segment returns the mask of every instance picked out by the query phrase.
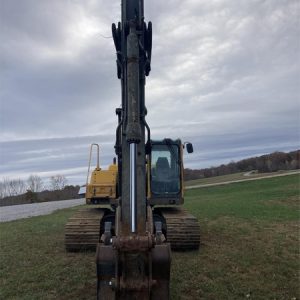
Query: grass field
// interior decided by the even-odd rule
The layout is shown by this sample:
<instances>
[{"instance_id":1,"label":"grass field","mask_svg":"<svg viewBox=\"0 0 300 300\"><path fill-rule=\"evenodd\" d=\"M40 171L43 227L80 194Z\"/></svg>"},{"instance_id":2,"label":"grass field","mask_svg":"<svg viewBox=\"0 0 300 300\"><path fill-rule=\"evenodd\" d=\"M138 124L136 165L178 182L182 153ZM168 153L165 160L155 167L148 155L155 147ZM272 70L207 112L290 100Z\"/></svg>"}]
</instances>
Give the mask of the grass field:
<instances>
[{"instance_id":1,"label":"grass field","mask_svg":"<svg viewBox=\"0 0 300 300\"><path fill-rule=\"evenodd\" d=\"M263 173L256 173L242 172L219 176L204 178L186 181L185 184L187 186L201 185L210 184L220 183L238 180L245 180L254 178L269 177L275 176L278 175L294 173L299 173L299 170L295 170L291 171L290 170L286 171L284 170L280 170L282 171Z\"/></svg>"},{"instance_id":2,"label":"grass field","mask_svg":"<svg viewBox=\"0 0 300 300\"><path fill-rule=\"evenodd\" d=\"M299 174L290 176L191 190L186 193L186 208L199 218L201 229L202 243L199 251L172 254L171 299L287 299L291 300L300 299L299 280L300 261L299 263ZM95 299L95 254L90 252L70 254L64 251L63 238L63 229L68 217L72 215L76 208L59 211L51 215L0 224L0 243L1 247L0 268L0 299Z\"/></svg>"}]
</instances>

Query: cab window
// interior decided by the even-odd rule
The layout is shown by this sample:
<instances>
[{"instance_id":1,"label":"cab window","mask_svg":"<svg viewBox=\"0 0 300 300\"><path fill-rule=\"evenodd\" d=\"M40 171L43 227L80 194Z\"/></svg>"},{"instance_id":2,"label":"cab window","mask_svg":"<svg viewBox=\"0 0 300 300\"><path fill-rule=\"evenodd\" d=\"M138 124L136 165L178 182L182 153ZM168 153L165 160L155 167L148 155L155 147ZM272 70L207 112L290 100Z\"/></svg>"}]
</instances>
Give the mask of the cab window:
<instances>
[{"instance_id":1,"label":"cab window","mask_svg":"<svg viewBox=\"0 0 300 300\"><path fill-rule=\"evenodd\" d=\"M177 145L169 145L161 144L159 145L153 145L151 153L151 188L152 194L178 194L180 191L180 171L179 148Z\"/></svg>"}]
</instances>

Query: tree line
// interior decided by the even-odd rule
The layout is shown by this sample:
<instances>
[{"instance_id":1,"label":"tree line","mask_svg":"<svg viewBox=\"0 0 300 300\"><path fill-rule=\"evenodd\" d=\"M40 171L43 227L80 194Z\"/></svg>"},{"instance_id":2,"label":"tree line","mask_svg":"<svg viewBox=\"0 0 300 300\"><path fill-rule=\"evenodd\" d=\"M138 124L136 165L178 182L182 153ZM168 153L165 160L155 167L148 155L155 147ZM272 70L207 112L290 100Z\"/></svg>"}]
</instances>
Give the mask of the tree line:
<instances>
[{"instance_id":1,"label":"tree line","mask_svg":"<svg viewBox=\"0 0 300 300\"><path fill-rule=\"evenodd\" d=\"M235 162L233 161L228 164L223 164L219 166L201 169L184 169L184 176L185 180L191 180L211 177L231 174L241 172L247 172L255 170L260 173L271 172L282 170L294 170L300 168L300 150L297 150L286 153L277 151L270 154L249 158L245 159Z\"/></svg>"},{"instance_id":2,"label":"tree line","mask_svg":"<svg viewBox=\"0 0 300 300\"><path fill-rule=\"evenodd\" d=\"M49 182L47 185L44 181L40 176L36 175L30 175L27 180L17 179L11 179L7 177L3 178L0 182L0 200L6 197L15 196L23 194L27 192L36 193L46 190L55 191L64 189L67 183L67 178L63 175L58 175L60 174L49 177Z\"/></svg>"},{"instance_id":3,"label":"tree line","mask_svg":"<svg viewBox=\"0 0 300 300\"><path fill-rule=\"evenodd\" d=\"M27 180L15 179L4 178L0 183L0 206L14 205L41 202L51 201L72 199L79 198L78 191L79 193L80 186L67 185L67 178L63 175L58 174L46 179L42 179L39 175L30 175Z\"/></svg>"}]
</instances>

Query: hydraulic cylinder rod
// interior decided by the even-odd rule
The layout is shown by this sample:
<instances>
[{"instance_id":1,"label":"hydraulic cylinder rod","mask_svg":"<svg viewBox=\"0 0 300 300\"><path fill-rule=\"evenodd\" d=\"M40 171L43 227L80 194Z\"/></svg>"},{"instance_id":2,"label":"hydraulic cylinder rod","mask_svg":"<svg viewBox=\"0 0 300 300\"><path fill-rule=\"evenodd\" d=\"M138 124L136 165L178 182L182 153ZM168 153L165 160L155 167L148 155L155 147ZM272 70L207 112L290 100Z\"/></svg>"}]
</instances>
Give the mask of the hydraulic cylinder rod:
<instances>
[{"instance_id":1,"label":"hydraulic cylinder rod","mask_svg":"<svg viewBox=\"0 0 300 300\"><path fill-rule=\"evenodd\" d=\"M127 40L127 89L128 111L128 115L127 117L128 121L126 133L127 135L127 142L129 143L130 161L130 220L131 232L134 233L137 231L137 183L137 145L141 140L141 123L139 103L139 43L136 28L136 23L132 22L130 25L130 31Z\"/></svg>"},{"instance_id":2,"label":"hydraulic cylinder rod","mask_svg":"<svg viewBox=\"0 0 300 300\"><path fill-rule=\"evenodd\" d=\"M131 228L131 232L134 233L136 232L136 209L137 205L136 190L136 150L137 146L136 143L131 143L130 146L130 208Z\"/></svg>"}]
</instances>

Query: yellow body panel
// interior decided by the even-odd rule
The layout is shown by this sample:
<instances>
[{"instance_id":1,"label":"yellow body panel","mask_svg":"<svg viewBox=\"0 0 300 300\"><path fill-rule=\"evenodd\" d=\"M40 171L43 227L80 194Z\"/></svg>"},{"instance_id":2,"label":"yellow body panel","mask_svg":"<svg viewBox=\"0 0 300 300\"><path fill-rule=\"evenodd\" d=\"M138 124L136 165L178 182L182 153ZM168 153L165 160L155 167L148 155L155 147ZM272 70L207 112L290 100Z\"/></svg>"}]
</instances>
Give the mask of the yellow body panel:
<instances>
[{"instance_id":1,"label":"yellow body panel","mask_svg":"<svg viewBox=\"0 0 300 300\"><path fill-rule=\"evenodd\" d=\"M116 197L116 190L118 171L117 165L114 164L109 166L108 170L102 170L101 168L97 168L92 172L90 180L86 187L86 203L89 204L93 198L101 198L106 199L110 198L115 199Z\"/></svg>"}]
</instances>

